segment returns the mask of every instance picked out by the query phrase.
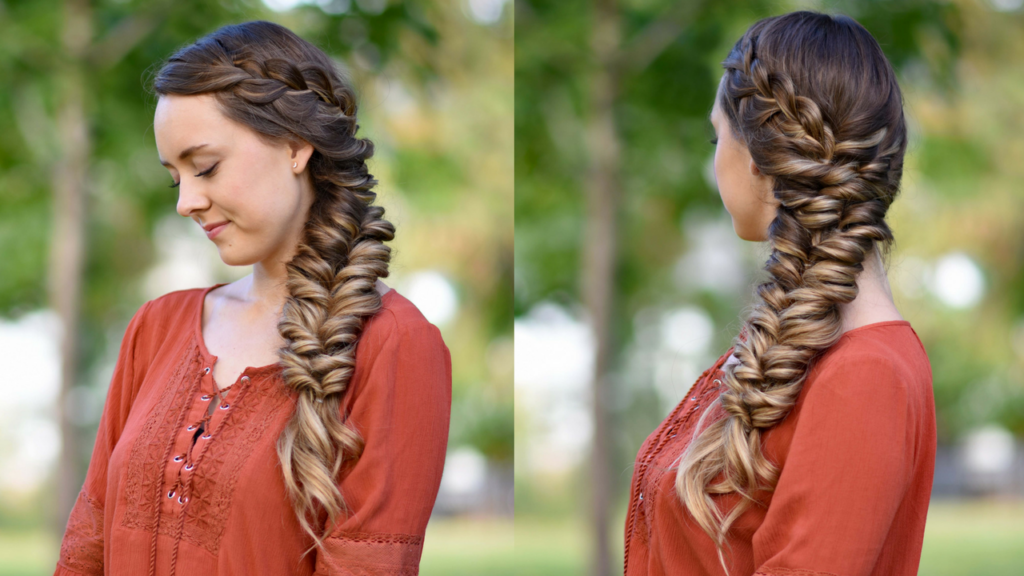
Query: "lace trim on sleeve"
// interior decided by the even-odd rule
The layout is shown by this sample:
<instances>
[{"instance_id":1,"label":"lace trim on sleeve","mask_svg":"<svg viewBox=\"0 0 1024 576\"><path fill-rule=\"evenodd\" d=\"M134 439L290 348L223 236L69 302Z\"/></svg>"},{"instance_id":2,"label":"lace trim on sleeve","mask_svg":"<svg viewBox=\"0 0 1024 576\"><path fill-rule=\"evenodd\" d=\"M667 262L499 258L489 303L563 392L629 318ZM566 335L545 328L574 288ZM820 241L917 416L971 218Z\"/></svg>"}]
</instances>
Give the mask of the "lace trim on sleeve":
<instances>
[{"instance_id":1,"label":"lace trim on sleeve","mask_svg":"<svg viewBox=\"0 0 1024 576\"><path fill-rule=\"evenodd\" d=\"M104 571L103 565L104 511L101 504L88 496L83 489L79 494L70 516L60 550L59 564L71 570L86 574L102 575Z\"/></svg>"},{"instance_id":2,"label":"lace trim on sleeve","mask_svg":"<svg viewBox=\"0 0 1024 576\"><path fill-rule=\"evenodd\" d=\"M801 569L776 568L762 567L753 576L837 576L836 574L829 572L825 572Z\"/></svg>"},{"instance_id":3,"label":"lace trim on sleeve","mask_svg":"<svg viewBox=\"0 0 1024 576\"><path fill-rule=\"evenodd\" d=\"M318 554L316 576L417 576L419 563L422 552L423 536L399 534L355 533L345 533L327 538L324 542L324 550Z\"/></svg>"}]
</instances>

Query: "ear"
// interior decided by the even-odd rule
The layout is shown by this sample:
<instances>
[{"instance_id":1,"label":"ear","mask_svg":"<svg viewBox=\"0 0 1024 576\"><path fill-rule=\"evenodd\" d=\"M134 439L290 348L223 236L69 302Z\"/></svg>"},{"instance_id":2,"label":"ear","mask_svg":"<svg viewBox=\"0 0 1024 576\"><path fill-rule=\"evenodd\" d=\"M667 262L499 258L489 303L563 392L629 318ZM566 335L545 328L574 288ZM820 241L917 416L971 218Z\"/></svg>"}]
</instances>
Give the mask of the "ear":
<instances>
[{"instance_id":1,"label":"ear","mask_svg":"<svg viewBox=\"0 0 1024 576\"><path fill-rule=\"evenodd\" d=\"M762 174L760 170L756 165L754 161L751 159L749 166L750 173L754 176L761 176Z\"/></svg>"},{"instance_id":2,"label":"ear","mask_svg":"<svg viewBox=\"0 0 1024 576\"><path fill-rule=\"evenodd\" d=\"M295 140L289 141L288 148L290 155L289 161L296 166L292 169L295 174L299 174L303 172L314 150L313 146L304 140Z\"/></svg>"}]
</instances>

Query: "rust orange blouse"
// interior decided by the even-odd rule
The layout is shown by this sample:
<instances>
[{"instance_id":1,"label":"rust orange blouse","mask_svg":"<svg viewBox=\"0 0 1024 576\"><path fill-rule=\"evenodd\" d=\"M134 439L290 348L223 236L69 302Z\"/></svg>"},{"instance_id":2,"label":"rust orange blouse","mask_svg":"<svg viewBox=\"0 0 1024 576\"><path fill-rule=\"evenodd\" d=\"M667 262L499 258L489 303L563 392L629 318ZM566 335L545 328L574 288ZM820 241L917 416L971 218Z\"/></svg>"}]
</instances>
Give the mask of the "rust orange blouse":
<instances>
[{"instance_id":1,"label":"rust orange blouse","mask_svg":"<svg viewBox=\"0 0 1024 576\"><path fill-rule=\"evenodd\" d=\"M297 394L284 386L281 363L247 368L219 397L210 371L217 359L203 343L201 325L204 296L216 286L173 292L145 303L132 318L124 337L100 423L85 483L73 508L63 539L55 576L92 575L127 576L180 574L185 575L417 575L425 529L439 488L448 437L451 397L451 358L438 329L427 321L413 304L393 289L383 295L383 308L367 322L357 348L355 370L342 407L366 443L362 457L339 475L339 487L351 512L325 541L325 552L316 549L299 558L313 541L301 528L286 493L275 444L291 414ZM325 526L326 514L320 513L320 527Z\"/></svg>"},{"instance_id":2,"label":"rust orange blouse","mask_svg":"<svg viewBox=\"0 0 1024 576\"><path fill-rule=\"evenodd\" d=\"M930 363L923 346L908 321L884 321L849 330L814 363L791 413L763 437L763 452L782 470L774 493L754 493L766 506L749 506L731 527L723 551L732 576L909 576L917 574L933 478L936 443L935 415ZM726 415L718 402L723 365L732 352L732 348L699 378L691 391L643 445L636 460L625 530L625 572L626 576L699 575L724 575L714 544L683 505L675 492L676 460L692 438L694 426L704 410L711 409L707 424ZM740 499L735 493L713 496L724 513Z\"/></svg>"}]
</instances>

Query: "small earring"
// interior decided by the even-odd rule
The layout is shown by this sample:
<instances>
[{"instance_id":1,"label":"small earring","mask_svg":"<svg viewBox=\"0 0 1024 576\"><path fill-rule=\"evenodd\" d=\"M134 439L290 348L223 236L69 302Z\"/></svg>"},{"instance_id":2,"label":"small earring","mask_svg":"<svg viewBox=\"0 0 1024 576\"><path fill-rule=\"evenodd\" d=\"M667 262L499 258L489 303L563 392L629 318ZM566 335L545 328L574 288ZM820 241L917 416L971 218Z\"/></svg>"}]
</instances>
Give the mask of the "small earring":
<instances>
[{"instance_id":1,"label":"small earring","mask_svg":"<svg viewBox=\"0 0 1024 576\"><path fill-rule=\"evenodd\" d=\"M297 162L295 163L293 163L293 168L296 168L297 166Z\"/></svg>"}]
</instances>

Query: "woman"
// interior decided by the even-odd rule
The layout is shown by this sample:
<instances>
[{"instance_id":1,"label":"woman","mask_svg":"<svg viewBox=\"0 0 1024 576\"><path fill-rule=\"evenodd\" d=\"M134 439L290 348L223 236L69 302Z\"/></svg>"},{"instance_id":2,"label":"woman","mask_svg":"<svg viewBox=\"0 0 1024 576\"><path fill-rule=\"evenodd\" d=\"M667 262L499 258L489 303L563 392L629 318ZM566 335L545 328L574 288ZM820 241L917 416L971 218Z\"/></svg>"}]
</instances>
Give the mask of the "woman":
<instances>
[{"instance_id":1,"label":"woman","mask_svg":"<svg viewBox=\"0 0 1024 576\"><path fill-rule=\"evenodd\" d=\"M174 292L145 303L131 320L121 348L85 483L69 519L55 574L375 574L416 574L425 528L438 491L447 442L451 395L451 358L438 332L409 301L379 280L387 276L393 227L373 203L375 181L365 167L373 144L356 136L356 107L352 92L325 53L279 25L257 21L223 27L173 55L154 78L153 89L159 97L153 122L157 149L179 192L177 212L202 226L227 265L253 265L252 274L232 283Z\"/></svg>"},{"instance_id":2,"label":"woman","mask_svg":"<svg viewBox=\"0 0 1024 576\"><path fill-rule=\"evenodd\" d=\"M729 53L710 117L717 137L714 167L717 185L738 237L769 242L768 279L758 287L756 302L733 345L698 381L676 409L644 443L636 462L626 528L626 575L717 574L776 576L917 574L932 481L936 443L930 362L915 332L894 305L880 254L894 241L884 216L898 192L907 142L901 95L893 70L872 36L852 18L801 11L759 21L750 28Z\"/></svg>"}]
</instances>

